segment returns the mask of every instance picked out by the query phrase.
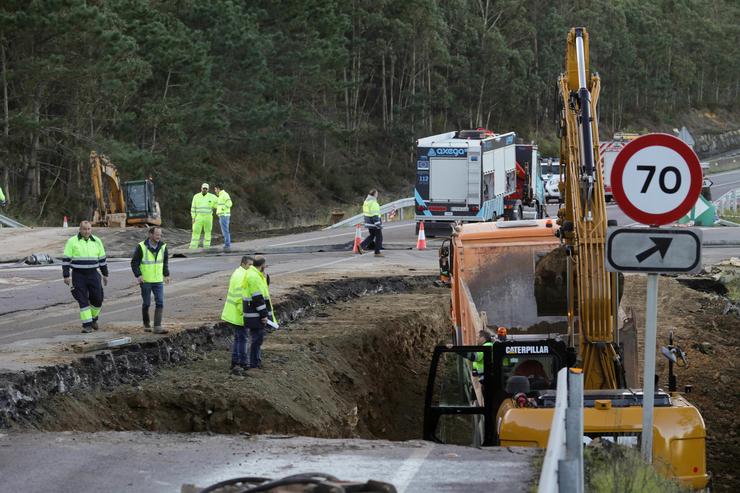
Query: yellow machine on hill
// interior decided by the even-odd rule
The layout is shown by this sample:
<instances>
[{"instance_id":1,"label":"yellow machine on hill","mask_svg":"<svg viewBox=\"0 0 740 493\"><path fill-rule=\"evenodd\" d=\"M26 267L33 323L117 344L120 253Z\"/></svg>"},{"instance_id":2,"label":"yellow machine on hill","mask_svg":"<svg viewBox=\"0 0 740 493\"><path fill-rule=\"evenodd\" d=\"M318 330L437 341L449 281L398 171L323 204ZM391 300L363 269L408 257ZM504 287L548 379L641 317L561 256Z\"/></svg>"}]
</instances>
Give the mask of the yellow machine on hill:
<instances>
[{"instance_id":1,"label":"yellow machine on hill","mask_svg":"<svg viewBox=\"0 0 740 493\"><path fill-rule=\"evenodd\" d=\"M436 347L428 381L424 428L424 439L461 443L492 445L546 447L555 404L556 373L564 366L580 366L584 373L584 432L586 437L639 446L642 427L642 390L626 388L623 358L635 358L634 351L623 351L617 339L618 278L606 271L604 254L607 223L602 172L598 162L598 130L595 110L600 88L599 76L589 73L588 33L580 27L568 32L566 71L558 81L562 103L561 126L561 163L565 166L560 189L565 205L558 213L557 225L552 220L518 221L461 225L450 240L448 257L455 345ZM698 411L680 393L657 390L654 397L653 458L658 470L692 488L704 488L707 484L704 422ZM496 327L506 327L507 336L482 346L481 330L496 333ZM483 353L483 369L470 365Z\"/></svg>"},{"instance_id":2,"label":"yellow machine on hill","mask_svg":"<svg viewBox=\"0 0 740 493\"><path fill-rule=\"evenodd\" d=\"M90 170L96 206L93 215L92 223L96 226L134 226L161 225L161 217L159 205L154 196L154 183L150 180L129 181L121 184L117 168L105 155L92 151L90 155Z\"/></svg>"}]
</instances>

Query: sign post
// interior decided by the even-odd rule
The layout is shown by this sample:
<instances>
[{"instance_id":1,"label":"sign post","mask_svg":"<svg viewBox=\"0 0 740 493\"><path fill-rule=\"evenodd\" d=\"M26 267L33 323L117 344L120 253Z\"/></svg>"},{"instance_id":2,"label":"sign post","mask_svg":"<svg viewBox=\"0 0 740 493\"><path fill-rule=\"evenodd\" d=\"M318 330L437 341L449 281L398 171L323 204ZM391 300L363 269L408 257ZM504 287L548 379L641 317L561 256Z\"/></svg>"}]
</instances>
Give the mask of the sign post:
<instances>
[{"instance_id":1,"label":"sign post","mask_svg":"<svg viewBox=\"0 0 740 493\"><path fill-rule=\"evenodd\" d=\"M632 219L653 228L622 228L610 229L607 245L607 268L613 271L640 272L647 273L646 325L644 341L643 418L641 452L645 461L652 463L657 322L658 274L662 272L694 272L701 268L701 232L692 230L660 229L656 227L677 221L693 207L701 191L703 175L700 163L694 151L682 140L667 134L648 134L629 142L616 157L612 170L611 181L613 195L622 210Z\"/></svg>"}]
</instances>

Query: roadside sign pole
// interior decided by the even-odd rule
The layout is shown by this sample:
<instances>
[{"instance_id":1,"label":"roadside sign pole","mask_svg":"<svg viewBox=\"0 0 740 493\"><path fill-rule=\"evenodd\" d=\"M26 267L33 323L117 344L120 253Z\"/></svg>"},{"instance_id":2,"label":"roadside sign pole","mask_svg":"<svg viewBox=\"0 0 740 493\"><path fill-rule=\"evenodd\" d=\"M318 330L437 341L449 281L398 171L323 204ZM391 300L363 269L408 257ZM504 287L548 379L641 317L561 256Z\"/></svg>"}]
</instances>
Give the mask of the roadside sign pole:
<instances>
[{"instance_id":1,"label":"roadside sign pole","mask_svg":"<svg viewBox=\"0 0 740 493\"><path fill-rule=\"evenodd\" d=\"M656 345L657 317L658 274L647 274L646 330L644 341L644 364L643 387L643 423L641 445L642 456L646 462L652 463L653 421L655 378Z\"/></svg>"}]
</instances>

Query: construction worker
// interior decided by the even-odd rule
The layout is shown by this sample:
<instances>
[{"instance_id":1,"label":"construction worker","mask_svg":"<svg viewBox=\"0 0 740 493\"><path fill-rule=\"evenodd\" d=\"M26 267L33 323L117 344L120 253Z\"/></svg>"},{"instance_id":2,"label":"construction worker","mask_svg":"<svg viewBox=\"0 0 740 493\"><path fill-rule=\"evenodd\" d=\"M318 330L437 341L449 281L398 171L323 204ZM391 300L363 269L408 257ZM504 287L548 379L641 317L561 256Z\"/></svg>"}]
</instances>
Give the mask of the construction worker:
<instances>
[{"instance_id":1,"label":"construction worker","mask_svg":"<svg viewBox=\"0 0 740 493\"><path fill-rule=\"evenodd\" d=\"M472 364L474 375L478 375L482 378L484 374L484 352L471 353L473 363ZM492 338L492 334L487 330L484 329L479 331L477 341L477 345L488 346L493 346Z\"/></svg>"},{"instance_id":2,"label":"construction worker","mask_svg":"<svg viewBox=\"0 0 740 493\"><path fill-rule=\"evenodd\" d=\"M266 258L257 255L247 271L244 280L244 299L243 303L244 323L250 334L249 361L250 368L262 368L261 357L261 347L263 342L265 329L270 325L278 327L273 312L265 270L267 266Z\"/></svg>"},{"instance_id":3,"label":"construction worker","mask_svg":"<svg viewBox=\"0 0 740 493\"><path fill-rule=\"evenodd\" d=\"M80 225L78 234L70 238L65 245L62 267L64 283L71 286L71 293L80 306L80 317L82 324L82 333L88 333L98 329L98 318L103 304L103 287L101 283L101 277L98 273L98 268L102 276L102 284L107 286L108 276L108 270L105 251L101 240L92 234L92 224L88 221L82 221Z\"/></svg>"},{"instance_id":4,"label":"construction worker","mask_svg":"<svg viewBox=\"0 0 740 493\"><path fill-rule=\"evenodd\" d=\"M498 327L497 330L496 338L495 338L494 342L505 342L507 339L507 329L504 327Z\"/></svg>"},{"instance_id":5,"label":"construction worker","mask_svg":"<svg viewBox=\"0 0 740 493\"><path fill-rule=\"evenodd\" d=\"M229 282L229 286L225 304L222 312L221 319L233 329L234 339L232 347L231 372L235 374L239 374L248 369L247 350L247 328L244 327L244 304L247 297L245 293L245 280L248 270L252 266L254 259L250 256L242 256L240 265L232 274Z\"/></svg>"},{"instance_id":6,"label":"construction worker","mask_svg":"<svg viewBox=\"0 0 740 493\"><path fill-rule=\"evenodd\" d=\"M192 226L193 228L191 242L189 248L198 248L201 232L204 232L203 241L203 248L210 248L211 238L213 211L216 208L217 200L216 196L209 192L209 187L208 183L203 183L201 187L201 192L194 195L191 207Z\"/></svg>"},{"instance_id":7,"label":"construction worker","mask_svg":"<svg viewBox=\"0 0 740 493\"><path fill-rule=\"evenodd\" d=\"M169 283L168 253L166 244L162 240L162 231L160 227L149 227L148 238L139 243L133 253L131 263L133 274L140 286L142 299L142 318L145 331L157 334L164 334L168 331L161 326L164 303L164 283ZM155 301L154 324L153 331L151 327L149 311L152 293L154 295Z\"/></svg>"},{"instance_id":8,"label":"construction worker","mask_svg":"<svg viewBox=\"0 0 740 493\"><path fill-rule=\"evenodd\" d=\"M376 257L384 256L381 252L382 244L382 225L380 215L380 207L377 200L378 196L377 188L369 191L369 192L363 204L363 212L365 225L368 230L369 236L361 242L359 252L360 254L364 250L369 249L372 243Z\"/></svg>"},{"instance_id":9,"label":"construction worker","mask_svg":"<svg viewBox=\"0 0 740 493\"><path fill-rule=\"evenodd\" d=\"M231 248L231 240L229 226L230 228L230 211L233 203L229 195L220 184L214 187L217 199L216 213L219 219L220 226L224 240L224 250L227 251Z\"/></svg>"},{"instance_id":10,"label":"construction worker","mask_svg":"<svg viewBox=\"0 0 740 493\"><path fill-rule=\"evenodd\" d=\"M0 206L4 207L7 205L7 201L2 189L2 187L0 187Z\"/></svg>"}]
</instances>

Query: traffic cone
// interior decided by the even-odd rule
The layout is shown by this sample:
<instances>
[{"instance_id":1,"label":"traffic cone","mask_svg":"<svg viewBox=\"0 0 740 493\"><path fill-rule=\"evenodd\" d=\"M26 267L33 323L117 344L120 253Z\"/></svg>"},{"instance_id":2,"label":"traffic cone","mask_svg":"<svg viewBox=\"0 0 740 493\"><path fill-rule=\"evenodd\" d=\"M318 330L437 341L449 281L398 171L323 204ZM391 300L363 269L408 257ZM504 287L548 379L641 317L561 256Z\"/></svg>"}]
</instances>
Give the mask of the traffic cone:
<instances>
[{"instance_id":1,"label":"traffic cone","mask_svg":"<svg viewBox=\"0 0 740 493\"><path fill-rule=\"evenodd\" d=\"M424 226L424 222L423 221L420 223L417 244L416 248L418 249L416 250L425 250L426 248L426 242Z\"/></svg>"},{"instance_id":2,"label":"traffic cone","mask_svg":"<svg viewBox=\"0 0 740 493\"><path fill-rule=\"evenodd\" d=\"M63 228L68 228L68 219L66 215L65 215L63 219Z\"/></svg>"},{"instance_id":3,"label":"traffic cone","mask_svg":"<svg viewBox=\"0 0 740 493\"><path fill-rule=\"evenodd\" d=\"M360 245L362 241L361 229L361 225L357 223L355 233L353 249L353 253L362 254L362 250Z\"/></svg>"}]
</instances>

